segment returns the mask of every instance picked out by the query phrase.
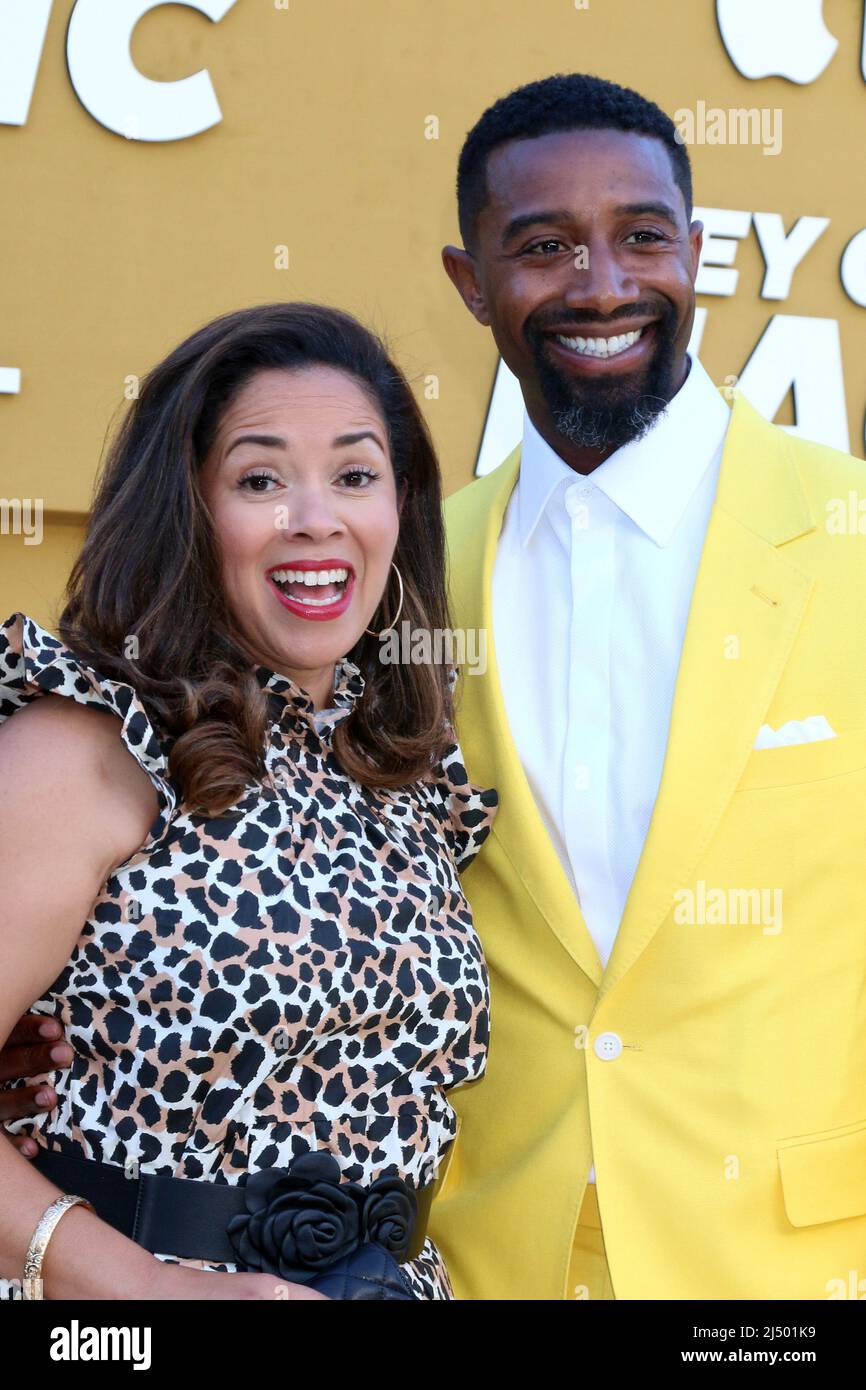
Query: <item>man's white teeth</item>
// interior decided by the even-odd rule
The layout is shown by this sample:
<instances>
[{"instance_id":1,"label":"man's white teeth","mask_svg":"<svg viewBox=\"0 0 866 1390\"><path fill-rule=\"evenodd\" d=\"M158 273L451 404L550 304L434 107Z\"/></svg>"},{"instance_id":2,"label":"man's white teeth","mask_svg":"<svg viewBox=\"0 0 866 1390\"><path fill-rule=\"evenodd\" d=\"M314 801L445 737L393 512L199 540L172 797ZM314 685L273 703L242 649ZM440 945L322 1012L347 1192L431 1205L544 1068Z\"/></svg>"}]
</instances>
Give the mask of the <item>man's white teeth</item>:
<instances>
[{"instance_id":1,"label":"man's white teeth","mask_svg":"<svg viewBox=\"0 0 866 1390\"><path fill-rule=\"evenodd\" d=\"M299 570L287 569L280 571L271 572L271 578L279 583L284 584L298 583L310 587L332 583L345 583L348 578L348 570L344 568L327 570Z\"/></svg>"},{"instance_id":2,"label":"man's white teeth","mask_svg":"<svg viewBox=\"0 0 866 1390\"><path fill-rule=\"evenodd\" d=\"M608 358L619 354L635 344L642 335L643 329L626 334L604 338L567 337L563 335L556 335L559 342L581 355Z\"/></svg>"}]
</instances>

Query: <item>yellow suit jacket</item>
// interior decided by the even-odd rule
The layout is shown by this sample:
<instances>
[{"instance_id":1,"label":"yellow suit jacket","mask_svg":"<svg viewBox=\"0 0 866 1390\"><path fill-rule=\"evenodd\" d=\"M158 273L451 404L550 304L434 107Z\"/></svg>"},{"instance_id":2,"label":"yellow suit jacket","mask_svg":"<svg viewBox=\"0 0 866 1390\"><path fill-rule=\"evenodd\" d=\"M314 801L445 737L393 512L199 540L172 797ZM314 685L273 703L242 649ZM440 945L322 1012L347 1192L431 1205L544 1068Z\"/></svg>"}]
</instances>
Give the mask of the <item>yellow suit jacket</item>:
<instances>
[{"instance_id":1,"label":"yellow suit jacket","mask_svg":"<svg viewBox=\"0 0 866 1390\"><path fill-rule=\"evenodd\" d=\"M432 1212L431 1233L444 1254L458 1299L559 1299L577 1296L567 1285L569 1256L592 1157L612 1287L618 1299L818 1299L866 1296L866 539L858 528L857 500L866 496L866 465L850 456L788 436L737 395L727 433L718 487L690 609L660 789L647 838L609 962L604 970L526 781L506 720L493 643L490 576L500 527L519 469L519 448L492 474L472 482L446 503L454 627L487 629L488 670L463 676L456 725L472 781L499 789L500 806L492 834L463 879L491 970L491 1045L486 1076L451 1094L461 1127ZM823 714L838 737L793 746L753 749L758 729ZM599 1056L593 1045L602 1032L618 1035L619 1056Z\"/></svg>"}]
</instances>

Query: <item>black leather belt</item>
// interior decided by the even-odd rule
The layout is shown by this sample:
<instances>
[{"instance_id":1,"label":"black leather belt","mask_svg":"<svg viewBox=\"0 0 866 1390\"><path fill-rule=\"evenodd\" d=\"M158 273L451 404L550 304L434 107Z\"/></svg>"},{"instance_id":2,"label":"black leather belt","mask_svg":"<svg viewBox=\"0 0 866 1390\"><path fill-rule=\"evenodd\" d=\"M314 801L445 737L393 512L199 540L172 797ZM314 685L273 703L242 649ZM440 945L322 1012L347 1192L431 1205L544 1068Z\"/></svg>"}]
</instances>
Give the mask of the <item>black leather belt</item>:
<instances>
[{"instance_id":1,"label":"black leather belt","mask_svg":"<svg viewBox=\"0 0 866 1390\"><path fill-rule=\"evenodd\" d=\"M86 1198L100 1218L150 1252L217 1263L238 1264L238 1253L225 1231L231 1218L245 1213L244 1187L232 1184L149 1175L129 1178L121 1167L41 1149L32 1165L62 1190ZM405 1259L415 1259L423 1248L434 1186L412 1191L418 1206Z\"/></svg>"}]
</instances>

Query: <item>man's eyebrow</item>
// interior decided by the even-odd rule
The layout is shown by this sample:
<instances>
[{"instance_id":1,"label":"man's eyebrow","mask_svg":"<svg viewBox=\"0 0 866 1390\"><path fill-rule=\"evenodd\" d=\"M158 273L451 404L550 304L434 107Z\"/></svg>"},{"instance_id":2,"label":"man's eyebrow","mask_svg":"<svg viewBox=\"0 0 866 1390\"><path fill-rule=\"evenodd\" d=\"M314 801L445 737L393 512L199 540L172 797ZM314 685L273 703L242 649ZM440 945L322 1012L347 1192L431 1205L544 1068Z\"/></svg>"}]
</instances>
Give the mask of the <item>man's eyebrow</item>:
<instances>
[{"instance_id":1,"label":"man's eyebrow","mask_svg":"<svg viewBox=\"0 0 866 1390\"><path fill-rule=\"evenodd\" d=\"M674 224L678 223L675 210L669 205L660 201L644 201L619 205L614 210L617 215L633 216L656 215Z\"/></svg>"},{"instance_id":2,"label":"man's eyebrow","mask_svg":"<svg viewBox=\"0 0 866 1390\"><path fill-rule=\"evenodd\" d=\"M236 438L226 452L225 458L238 446L245 443L250 443L275 448L287 448L287 441L283 438L278 436L259 434L247 434Z\"/></svg>"},{"instance_id":3,"label":"man's eyebrow","mask_svg":"<svg viewBox=\"0 0 866 1390\"><path fill-rule=\"evenodd\" d=\"M572 215L567 209L554 209L552 210L535 210L517 215L509 220L502 232L501 243L505 244L515 236L530 226L540 223L551 222L561 222L570 220Z\"/></svg>"}]
</instances>

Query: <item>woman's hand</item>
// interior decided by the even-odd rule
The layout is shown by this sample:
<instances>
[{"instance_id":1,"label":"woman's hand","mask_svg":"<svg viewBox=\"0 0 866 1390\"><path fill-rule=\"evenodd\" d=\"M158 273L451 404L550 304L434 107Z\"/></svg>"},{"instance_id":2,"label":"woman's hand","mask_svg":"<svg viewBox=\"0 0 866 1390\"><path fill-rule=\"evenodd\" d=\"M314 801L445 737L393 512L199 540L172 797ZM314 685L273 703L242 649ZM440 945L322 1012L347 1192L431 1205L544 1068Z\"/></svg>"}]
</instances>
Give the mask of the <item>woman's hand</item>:
<instances>
[{"instance_id":1,"label":"woman's hand","mask_svg":"<svg viewBox=\"0 0 866 1390\"><path fill-rule=\"evenodd\" d=\"M37 1076L70 1064L73 1056L72 1048L63 1040L62 1029L58 1021L45 1015L25 1014L14 1027L6 1044L0 1050L0 1083ZM58 1096L51 1086L43 1083L0 1092L0 1125L14 1120L48 1112L56 1106ZM27 1157L34 1157L38 1150L34 1141L24 1136L9 1136L12 1143Z\"/></svg>"}]
</instances>

